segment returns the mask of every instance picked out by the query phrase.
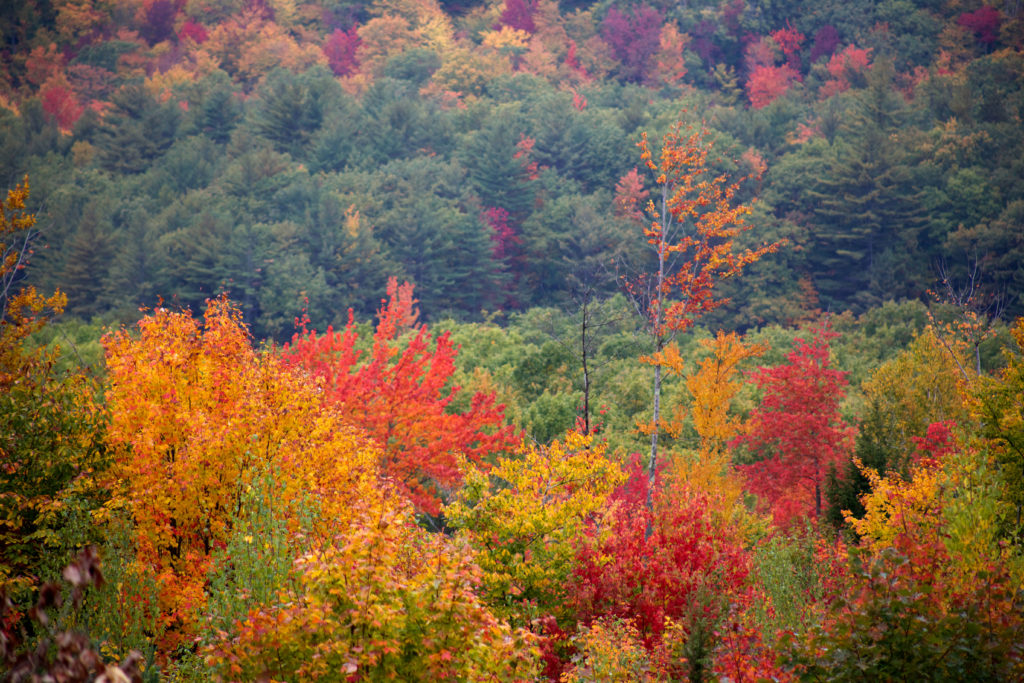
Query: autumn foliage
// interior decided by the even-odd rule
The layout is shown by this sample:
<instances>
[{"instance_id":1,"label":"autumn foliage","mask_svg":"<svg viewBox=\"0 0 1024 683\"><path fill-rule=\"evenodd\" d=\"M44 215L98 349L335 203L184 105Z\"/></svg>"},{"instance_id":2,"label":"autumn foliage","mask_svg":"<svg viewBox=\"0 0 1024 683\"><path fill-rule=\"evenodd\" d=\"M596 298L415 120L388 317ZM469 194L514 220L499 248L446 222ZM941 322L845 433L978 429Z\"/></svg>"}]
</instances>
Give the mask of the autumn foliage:
<instances>
[{"instance_id":1,"label":"autumn foliage","mask_svg":"<svg viewBox=\"0 0 1024 683\"><path fill-rule=\"evenodd\" d=\"M709 638L699 647L695 641L693 647L710 649L710 632L727 611L732 594L742 592L750 562L735 531L713 519L707 496L684 485L656 490L653 509L647 507L649 479L636 459L631 467L628 479L612 497L610 508L599 524L595 524L581 542L576 568L570 580L571 599L579 620L586 625L602 618L624 619L633 624L646 648L656 648L668 632L681 628L686 637Z\"/></svg>"},{"instance_id":2,"label":"autumn foliage","mask_svg":"<svg viewBox=\"0 0 1024 683\"><path fill-rule=\"evenodd\" d=\"M802 516L816 516L821 513L822 487L830 466L844 462L849 456L852 445L852 430L840 416L839 407L846 385L845 373L830 367L829 341L838 335L825 328L819 328L811 340L797 339L793 350L787 355L785 364L772 368L761 368L752 375L752 380L764 393L760 406L753 411L743 433L734 442L748 448L757 460L740 468L746 476L750 490L765 498L771 505L776 522L784 524Z\"/></svg>"},{"instance_id":3,"label":"autumn foliage","mask_svg":"<svg viewBox=\"0 0 1024 683\"><path fill-rule=\"evenodd\" d=\"M495 403L495 396L476 393L463 413L448 410L460 387L450 385L457 350L445 333L433 339L424 325L418 323L412 284L400 285L393 277L388 284L388 299L382 303L372 345L367 354L358 347L359 335L353 316L341 335L330 328L323 336L310 331L296 335L283 353L287 364L304 370L322 384L324 404L336 407L346 421L363 429L381 447L380 473L412 500L420 511L437 514L441 501L461 480L459 457L478 463L484 456L511 449L515 443L514 428L503 423L503 407Z\"/></svg>"},{"instance_id":4,"label":"autumn foliage","mask_svg":"<svg viewBox=\"0 0 1024 683\"><path fill-rule=\"evenodd\" d=\"M110 413L109 444L116 454L109 484L113 493L106 515L128 514L133 523L138 566L158 578L160 607L166 629L166 642L160 643L164 653L193 636L205 603L204 587L213 552L225 544L243 500L243 492L273 466L284 474L270 493L281 515L287 516L299 500L311 494L319 498L323 516L316 532L328 539L364 507L389 495L376 484L376 451L355 428L345 425L336 413L322 408L317 386L302 374L289 370L279 357L256 352L238 311L226 300L210 301L203 320L161 308L141 320L137 337L123 329L104 338L109 376L106 398Z\"/></svg>"}]
</instances>

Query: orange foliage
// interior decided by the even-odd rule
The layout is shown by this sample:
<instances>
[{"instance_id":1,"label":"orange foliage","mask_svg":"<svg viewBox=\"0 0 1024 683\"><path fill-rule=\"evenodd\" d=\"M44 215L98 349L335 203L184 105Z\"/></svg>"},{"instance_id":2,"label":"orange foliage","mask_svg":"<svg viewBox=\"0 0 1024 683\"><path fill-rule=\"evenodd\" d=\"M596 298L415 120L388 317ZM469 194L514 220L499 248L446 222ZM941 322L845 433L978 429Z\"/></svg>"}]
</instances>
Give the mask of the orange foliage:
<instances>
[{"instance_id":1,"label":"orange foliage","mask_svg":"<svg viewBox=\"0 0 1024 683\"><path fill-rule=\"evenodd\" d=\"M747 91L752 107L756 109L765 107L779 97L786 93L794 80L798 78L797 72L787 65L779 66L759 66L751 71L747 84Z\"/></svg>"},{"instance_id":2,"label":"orange foliage","mask_svg":"<svg viewBox=\"0 0 1024 683\"><path fill-rule=\"evenodd\" d=\"M24 369L23 342L32 333L42 328L48 318L47 309L55 315L61 313L66 303L66 297L58 291L49 297L43 297L31 286L15 289L15 285L21 278L32 253L31 245L36 234L34 230L35 216L24 211L29 194L29 185L27 175L22 184L8 192L6 201L0 203L0 388L16 382L20 372Z\"/></svg>"},{"instance_id":3,"label":"orange foliage","mask_svg":"<svg viewBox=\"0 0 1024 683\"><path fill-rule=\"evenodd\" d=\"M727 183L724 176L712 176L707 160L713 146L706 140L706 130L691 131L685 136L678 127L663 140L660 163L655 163L645 133L639 145L644 163L657 177L656 183L663 189L663 210L659 212L653 201L648 202L649 225L644 227L644 235L659 255L659 259L678 258L681 265L673 271L661 273L654 284L653 293L648 308L656 337L663 337L668 331L689 329L695 316L723 305L727 300L714 298L713 291L716 282L739 274L745 267L778 248L777 244L734 252L734 239L750 228L744 221L751 207L736 202L739 183ZM630 288L635 290L643 283L636 283Z\"/></svg>"},{"instance_id":4,"label":"orange foliage","mask_svg":"<svg viewBox=\"0 0 1024 683\"><path fill-rule=\"evenodd\" d=\"M299 499L318 501L321 518L319 535L329 539L364 507L387 495L376 486L375 455L365 440L320 405L318 386L287 367L278 357L255 352L238 309L222 299L210 301L202 324L188 314L159 309L141 320L137 337L122 329L103 338L109 373L107 399L111 414L109 442L114 451L111 510L124 509L134 521L138 564L158 579L160 608L168 634L159 645L165 654L190 637L205 603L204 587L213 551L225 544L247 487L269 470L281 472L273 494L273 506L287 520Z\"/></svg>"}]
</instances>

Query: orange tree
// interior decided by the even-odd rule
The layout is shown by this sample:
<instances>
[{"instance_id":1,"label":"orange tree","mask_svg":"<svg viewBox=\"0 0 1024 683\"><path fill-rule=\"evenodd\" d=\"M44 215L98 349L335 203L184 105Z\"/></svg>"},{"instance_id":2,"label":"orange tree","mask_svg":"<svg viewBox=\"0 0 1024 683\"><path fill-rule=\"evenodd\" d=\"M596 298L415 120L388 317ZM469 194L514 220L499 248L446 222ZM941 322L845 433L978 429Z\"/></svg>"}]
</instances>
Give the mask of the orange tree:
<instances>
[{"instance_id":1,"label":"orange tree","mask_svg":"<svg viewBox=\"0 0 1024 683\"><path fill-rule=\"evenodd\" d=\"M745 267L778 248L776 244L741 250L735 244L736 238L750 227L745 221L751 207L738 201L739 181L729 182L724 175L714 175L708 160L712 147L705 130L684 130L681 123L663 138L660 154L656 162L645 133L638 144L645 167L655 176L657 191L647 205L643 231L654 257L654 269L627 281L627 290L646 321L647 332L652 337L654 354L646 359L654 368L652 421L646 427L650 431L651 445L648 473L651 483L655 484L661 413L662 364L658 359L675 335L690 328L698 316L723 304L727 300L716 296L715 285L722 280L740 274Z\"/></svg>"},{"instance_id":2,"label":"orange tree","mask_svg":"<svg viewBox=\"0 0 1024 683\"><path fill-rule=\"evenodd\" d=\"M195 635L208 598L205 591L214 552L225 547L246 504L270 506L278 518L297 524L297 505L314 505L318 516L311 536L302 545L324 545L337 534L346 534L368 506L378 505L391 494L377 485L376 451L359 431L342 423L337 413L321 405L319 385L303 374L289 370L277 355L255 351L238 309L224 299L210 301L202 322L188 314L159 309L138 322L138 335L121 330L104 338L109 375L106 397L111 413L108 442L113 451L109 513L126 515L133 523L137 571L156 578L160 587L158 598L164 636L157 645L164 656ZM247 495L271 469L277 473L274 485L259 502Z\"/></svg>"}]
</instances>

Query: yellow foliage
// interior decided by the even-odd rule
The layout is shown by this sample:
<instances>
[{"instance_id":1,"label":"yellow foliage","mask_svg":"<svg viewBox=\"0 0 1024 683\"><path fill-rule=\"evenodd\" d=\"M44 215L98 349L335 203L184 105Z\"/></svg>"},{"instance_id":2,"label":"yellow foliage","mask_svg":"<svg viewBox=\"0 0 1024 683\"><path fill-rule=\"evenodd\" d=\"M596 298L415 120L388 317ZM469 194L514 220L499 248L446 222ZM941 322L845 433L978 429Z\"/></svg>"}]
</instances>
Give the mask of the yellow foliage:
<instances>
[{"instance_id":1,"label":"yellow foliage","mask_svg":"<svg viewBox=\"0 0 1024 683\"><path fill-rule=\"evenodd\" d=\"M28 336L43 327L50 316L60 314L66 304L66 297L59 290L47 298L40 294L33 286L14 288L28 262L34 235L35 216L24 211L29 194L29 185L27 175L22 184L8 191L6 201L0 202L0 390L15 381L27 365L23 343Z\"/></svg>"},{"instance_id":2,"label":"yellow foliage","mask_svg":"<svg viewBox=\"0 0 1024 683\"><path fill-rule=\"evenodd\" d=\"M897 473L892 472L884 476L855 459L856 464L869 481L872 491L861 498L867 514L861 519L854 518L848 511L844 511L844 518L872 550L877 552L891 545L897 534L913 534L919 537L935 538L941 525L940 469L929 466L918 466L912 469L910 479L906 480Z\"/></svg>"},{"instance_id":3,"label":"yellow foliage","mask_svg":"<svg viewBox=\"0 0 1024 683\"><path fill-rule=\"evenodd\" d=\"M987 453L961 441L938 459L925 459L915 464L906 479L893 471L884 476L856 461L869 482L872 490L861 499L866 511L864 518L859 520L844 511L845 519L875 554L898 543L898 539L920 546L943 546L951 562L942 569L946 579L966 589L979 573L994 564L1008 561L1019 579L1024 568L1019 557L1001 542L1003 521L1009 511L1005 502L1000 500L998 474L991 465Z\"/></svg>"},{"instance_id":4,"label":"yellow foliage","mask_svg":"<svg viewBox=\"0 0 1024 683\"><path fill-rule=\"evenodd\" d=\"M467 95L482 95L487 85L495 76L511 72L511 67L506 59L495 53L488 54L475 52L465 48L456 48L444 54L442 66L432 75L431 88L439 92L452 91Z\"/></svg>"},{"instance_id":5,"label":"yellow foliage","mask_svg":"<svg viewBox=\"0 0 1024 683\"><path fill-rule=\"evenodd\" d=\"M645 648L639 632L632 622L603 618L597 620L573 640L580 653L574 659L575 666L563 674L559 680L563 683L628 683L653 682L661 679L652 670L649 654Z\"/></svg>"},{"instance_id":6,"label":"yellow foliage","mask_svg":"<svg viewBox=\"0 0 1024 683\"><path fill-rule=\"evenodd\" d=\"M382 70L387 60L391 56L422 45L422 37L406 17L389 14L385 14L371 19L359 28L357 32L361 42L357 52L357 58L361 66L361 71L371 75L378 75Z\"/></svg>"},{"instance_id":7,"label":"yellow foliage","mask_svg":"<svg viewBox=\"0 0 1024 683\"><path fill-rule=\"evenodd\" d=\"M913 341L908 348L878 368L862 386L867 401L892 420L893 427L890 437L890 445L896 446L904 457L909 457L916 449L911 438L924 436L930 423L953 420L962 425L966 418L964 386L961 381L956 360L931 329L927 329Z\"/></svg>"},{"instance_id":8,"label":"yellow foliage","mask_svg":"<svg viewBox=\"0 0 1024 683\"><path fill-rule=\"evenodd\" d=\"M482 46L491 49L507 53L520 53L526 50L529 42L530 36L527 32L507 26L503 26L498 30L492 30L485 33L482 38Z\"/></svg>"},{"instance_id":9,"label":"yellow foliage","mask_svg":"<svg viewBox=\"0 0 1024 683\"><path fill-rule=\"evenodd\" d=\"M116 458L111 472L112 508L126 508L134 522L139 563L159 578L161 607L169 629L164 648L172 648L192 632L205 600L203 588L212 550L226 542L246 489L270 467L282 473L265 503L285 519L292 520L297 505L314 503L319 516L315 531L322 543L347 530L366 506L378 505L392 494L376 484L377 451L361 434L343 424L338 416L321 408L320 389L304 376L287 369L276 356L256 353L237 310L223 300L210 302L203 325L187 314L160 309L140 321L138 338L123 330L104 337L109 374L107 400L111 414L108 438Z\"/></svg>"},{"instance_id":10,"label":"yellow foliage","mask_svg":"<svg viewBox=\"0 0 1024 683\"><path fill-rule=\"evenodd\" d=\"M736 333L725 334L720 330L714 340L701 340L701 345L712 351L713 355L701 361L697 372L686 378L686 385L693 398L692 414L695 428L701 438L700 451L703 458L716 459L724 452L726 444L739 434L740 419L729 414L732 401L743 385L741 381L734 379L741 363L749 359L761 356L768 348L763 344L745 345Z\"/></svg>"},{"instance_id":11,"label":"yellow foliage","mask_svg":"<svg viewBox=\"0 0 1024 683\"><path fill-rule=\"evenodd\" d=\"M517 457L501 458L488 475L476 468L468 470L460 499L447 508L446 514L479 553L477 560L484 572L483 585L493 604L520 603L533 600L558 612L575 551L572 540L581 534L591 516L603 508L609 495L627 477L621 466L607 457L604 444L593 444L592 437L570 432L545 447L532 445L523 449Z\"/></svg>"}]
</instances>

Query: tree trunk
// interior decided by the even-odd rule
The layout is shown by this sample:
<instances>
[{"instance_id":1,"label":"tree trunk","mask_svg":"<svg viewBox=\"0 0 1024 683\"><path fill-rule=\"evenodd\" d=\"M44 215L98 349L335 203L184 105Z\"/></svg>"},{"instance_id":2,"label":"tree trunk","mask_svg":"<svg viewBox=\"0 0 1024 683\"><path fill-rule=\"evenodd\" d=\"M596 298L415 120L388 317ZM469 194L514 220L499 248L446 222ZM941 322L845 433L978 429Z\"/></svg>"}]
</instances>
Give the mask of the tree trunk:
<instances>
[{"instance_id":1,"label":"tree trunk","mask_svg":"<svg viewBox=\"0 0 1024 683\"><path fill-rule=\"evenodd\" d=\"M654 293L655 306L653 328L656 356L664 350L665 342L662 326L663 298L663 289L665 277L667 234L669 217L667 207L667 187L663 185L661 203L661 233L658 243L658 270ZM653 416L651 438L651 450L649 462L649 475L646 505L649 511L653 511L653 492L656 486L657 461L660 418L660 400L662 373L660 364L656 363L655 368L653 390ZM651 530L649 526L646 535L650 536Z\"/></svg>"}]
</instances>

